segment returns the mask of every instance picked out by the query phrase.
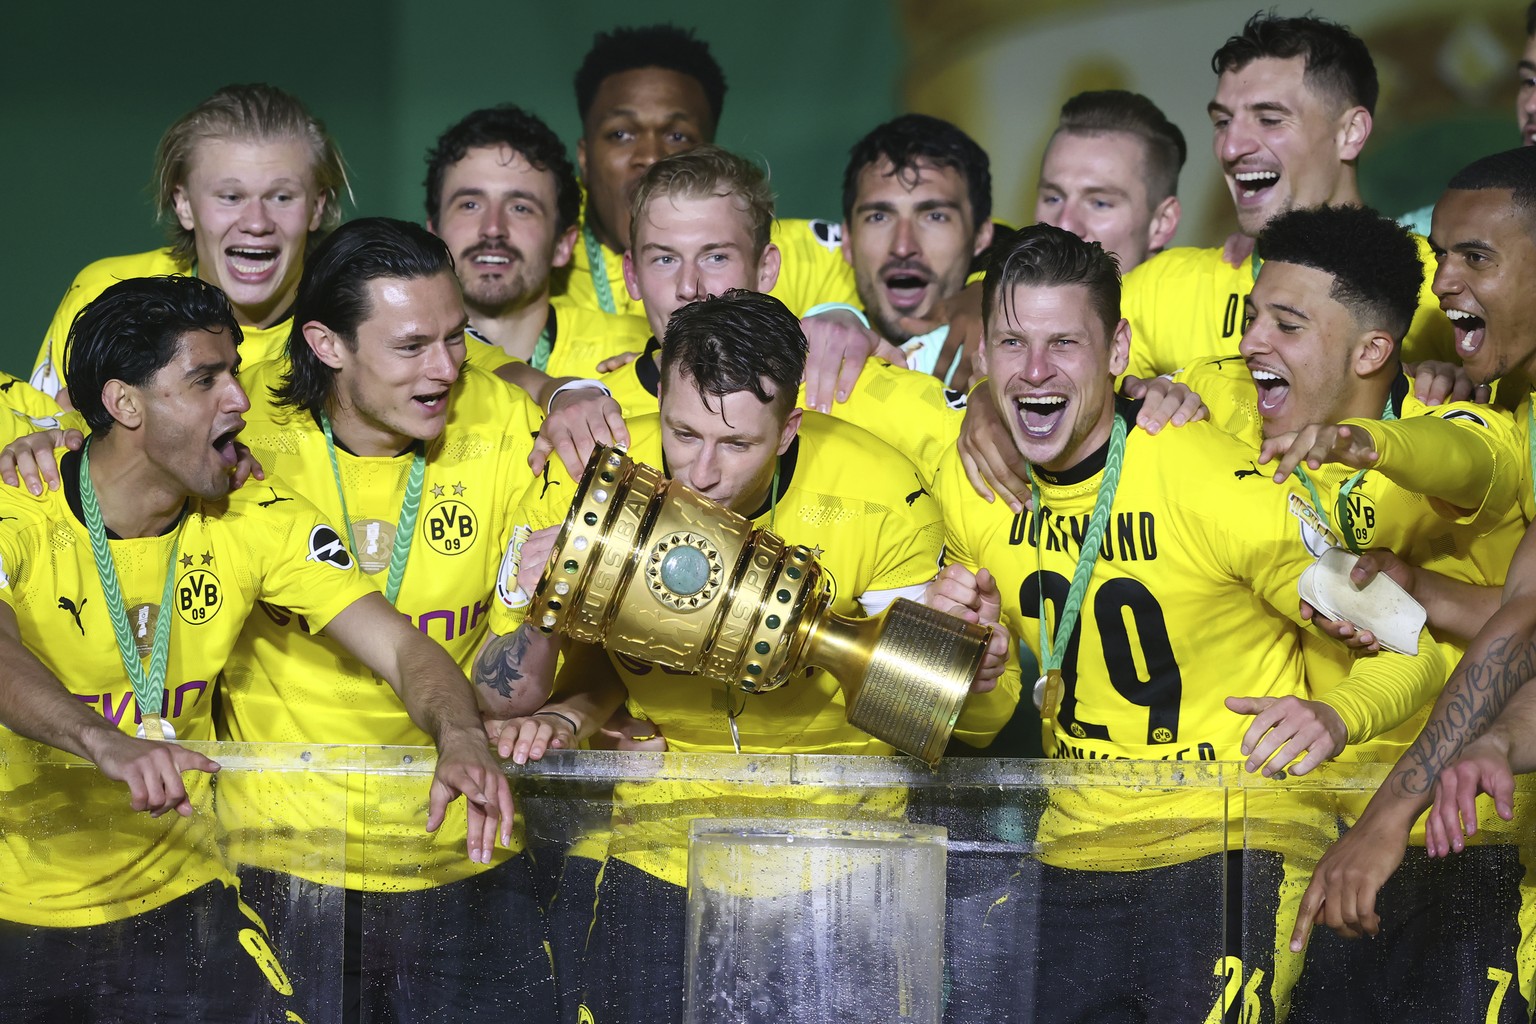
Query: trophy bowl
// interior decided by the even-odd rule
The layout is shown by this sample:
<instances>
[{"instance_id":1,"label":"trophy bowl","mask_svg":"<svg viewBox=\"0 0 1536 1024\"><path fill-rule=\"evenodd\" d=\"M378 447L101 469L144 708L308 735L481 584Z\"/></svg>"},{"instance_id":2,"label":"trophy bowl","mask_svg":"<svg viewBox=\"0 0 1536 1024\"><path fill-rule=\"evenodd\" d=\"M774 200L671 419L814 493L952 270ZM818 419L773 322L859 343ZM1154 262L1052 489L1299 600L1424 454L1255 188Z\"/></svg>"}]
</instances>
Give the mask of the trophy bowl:
<instances>
[{"instance_id":1,"label":"trophy bowl","mask_svg":"<svg viewBox=\"0 0 1536 1024\"><path fill-rule=\"evenodd\" d=\"M932 765L940 760L986 651L990 629L900 598L877 617L855 619L832 612L833 583L807 547L794 545L629 457L621 446L594 451L528 608L529 620L539 628L675 670L726 681L750 695L775 689L811 666L829 671L841 686L849 723Z\"/></svg>"}]
</instances>

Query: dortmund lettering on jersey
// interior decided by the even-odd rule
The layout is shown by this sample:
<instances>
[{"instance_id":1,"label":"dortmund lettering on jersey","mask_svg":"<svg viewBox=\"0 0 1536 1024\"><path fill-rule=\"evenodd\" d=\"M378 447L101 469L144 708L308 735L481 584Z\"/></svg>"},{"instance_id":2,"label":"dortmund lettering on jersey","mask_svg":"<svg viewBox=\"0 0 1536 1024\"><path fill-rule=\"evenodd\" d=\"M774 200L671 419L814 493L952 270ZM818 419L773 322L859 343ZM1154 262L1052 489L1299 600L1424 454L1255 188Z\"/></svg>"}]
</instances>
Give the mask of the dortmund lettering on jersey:
<instances>
[{"instance_id":1,"label":"dortmund lettering on jersey","mask_svg":"<svg viewBox=\"0 0 1536 1024\"><path fill-rule=\"evenodd\" d=\"M531 478L526 462L539 422L539 411L526 396L484 370L468 365L451 392L448 420L441 437L429 446L420 511L396 607L468 672L488 625L497 574L510 535L509 506ZM237 741L428 745L432 742L410 719L393 689L333 641L314 634L314 624L279 604L269 604L247 622L225 676L230 684L220 736ZM420 861L419 781L403 779L397 793L388 782L375 782L367 877L352 863L346 885L355 888L422 888L480 870L463 857L463 824L438 830L430 863ZM350 544L333 543L338 552L352 550L373 588L383 591L413 452L390 458L358 458L338 447L337 455L350 523ZM314 502L340 527L343 513L323 434L310 413L263 405L253 408L242 437L269 475ZM410 864L390 860L383 820L407 829ZM304 861L297 853L289 860L274 839L249 854L279 870ZM362 851L364 817L360 784L352 802L350 855ZM278 369L270 366L245 376L251 396L267 396ZM284 812L295 824L295 842L303 843L302 808ZM266 500L266 488L254 481L249 487ZM239 806L226 819L233 821L248 810ZM340 879L316 877L317 881L340 885Z\"/></svg>"},{"instance_id":2,"label":"dortmund lettering on jersey","mask_svg":"<svg viewBox=\"0 0 1536 1024\"><path fill-rule=\"evenodd\" d=\"M780 219L773 222L770 240L781 252L781 267L777 282L770 292L797 315L825 302L859 304L852 268L843 259L840 249L840 229L832 222L816 220ZM591 262L583 245L577 244L574 251L564 290L556 292L557 305L566 303L602 312L593 279ZM644 304L629 296L622 274L622 254L600 246L603 264L602 271L608 283L616 313L644 317Z\"/></svg>"},{"instance_id":3,"label":"dortmund lettering on jersey","mask_svg":"<svg viewBox=\"0 0 1536 1024\"><path fill-rule=\"evenodd\" d=\"M1250 720L1225 709L1225 696L1307 697L1296 581L1311 560L1279 489L1263 477L1235 475L1252 464L1253 450L1206 422L1150 436L1133 428L1127 437L1124 467L1092 578L1062 665L1063 691L1045 751L1053 757L1080 759L1242 760L1241 740ZM1042 591L1051 629L1062 611L1099 485L1104 451L1063 475L1040 472L1042 507L1018 516L973 494L954 451L942 461L935 492L945 513L947 557L972 569L987 567L999 581L1006 625L1038 655ZM1139 868L1215 852L1200 845L1209 830L1194 829L1188 842L1152 842L1159 816L1205 823L1225 813L1202 794L1137 803L1136 820L1120 820L1112 793L1053 794L1052 811L1041 830L1055 840L1068 839L1063 864L1113 870ZM1427 642L1419 658L1393 656L1358 662L1353 675L1324 698L1344 719L1352 741L1362 740L1374 715L1400 723L1444 681L1439 651Z\"/></svg>"},{"instance_id":4,"label":"dortmund lettering on jersey","mask_svg":"<svg viewBox=\"0 0 1536 1024\"><path fill-rule=\"evenodd\" d=\"M125 279L151 276L196 274L195 268L173 260L170 248L103 259L88 265L76 276L53 317L35 361L31 384L46 395L53 396L67 385L67 337L75 316L109 286ZM244 327L240 353L243 369L284 356L292 324L291 317L286 318L267 328Z\"/></svg>"},{"instance_id":5,"label":"dortmund lettering on jersey","mask_svg":"<svg viewBox=\"0 0 1536 1024\"><path fill-rule=\"evenodd\" d=\"M649 325L643 317L610 314L560 301L551 304L551 313L545 333L550 345L547 362L542 371L554 378L570 376L593 379L599 375L598 365L610 357L624 353L641 351L650 335ZM471 329L466 336L466 360L491 371L517 359L498 346L482 338Z\"/></svg>"},{"instance_id":6,"label":"dortmund lettering on jersey","mask_svg":"<svg viewBox=\"0 0 1536 1024\"><path fill-rule=\"evenodd\" d=\"M1220 248L1201 249L1184 247L1159 252L1125 276L1121 310L1131 327L1129 373L1144 377L1175 371L1203 358L1234 355L1243 332L1244 299L1252 289L1255 274L1252 255L1236 268L1225 262ZM1428 359L1455 361L1450 326L1430 288L1436 263L1425 239L1415 235L1425 269L1418 310L1402 348L1406 363Z\"/></svg>"},{"instance_id":7,"label":"dortmund lettering on jersey","mask_svg":"<svg viewBox=\"0 0 1536 1024\"><path fill-rule=\"evenodd\" d=\"M929 490L940 456L957 442L966 399L965 393L951 390L933 376L872 359L867 362L847 401L832 404L830 415L875 435L902 454L916 469L921 486ZM657 411L660 374L658 367L660 346L652 337L637 360L600 377L627 418ZM802 409L806 408L803 384L797 402Z\"/></svg>"},{"instance_id":8,"label":"dortmund lettering on jersey","mask_svg":"<svg viewBox=\"0 0 1536 1024\"><path fill-rule=\"evenodd\" d=\"M237 491L221 502L190 500L175 555L173 609L159 605L177 529L155 537L110 541L130 628L143 658L148 656L157 621L172 615L164 706L153 710L170 721L180 739L213 740L213 689L227 663L243 622L261 601L284 605L319 628L371 589L358 571L308 559L309 535L324 524L318 509L277 485L283 504L261 507L254 493ZM43 828L57 822L58 833L28 836L33 843L47 843L49 857L28 856L24 848L0 843L0 870L8 881L0 890L0 917L32 924L75 927L119 919L156 908L225 873L219 864L199 853L189 835L199 819L135 817L128 830L104 834L91 828L92 819L122 823L123 790L92 785L85 800L103 800L103 806L58 805L64 794L8 776L0 781L14 814L24 814ZM142 717L121 662L78 501L78 454L68 453L60 467L66 489L34 497L21 488L0 488L0 563L5 567L0 599L15 611L25 644L75 697L130 733ZM189 791L208 786L207 776L187 774ZM14 801L30 801L35 809L22 813ZM0 732L0 747L20 741Z\"/></svg>"}]
</instances>

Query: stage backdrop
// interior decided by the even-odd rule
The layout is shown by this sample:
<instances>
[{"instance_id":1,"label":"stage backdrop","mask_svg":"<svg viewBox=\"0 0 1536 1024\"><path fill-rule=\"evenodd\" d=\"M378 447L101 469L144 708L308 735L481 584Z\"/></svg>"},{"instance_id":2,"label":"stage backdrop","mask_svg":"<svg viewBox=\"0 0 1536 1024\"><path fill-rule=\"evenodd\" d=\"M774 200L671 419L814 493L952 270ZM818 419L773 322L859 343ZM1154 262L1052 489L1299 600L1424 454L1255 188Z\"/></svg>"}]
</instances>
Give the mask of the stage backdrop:
<instances>
[{"instance_id":1,"label":"stage backdrop","mask_svg":"<svg viewBox=\"0 0 1536 1024\"><path fill-rule=\"evenodd\" d=\"M686 2L640 5L594 0L537 5L516 0L338 3L274 0L241 12L225 7L160 8L86 0L72 4L15 4L0 38L0 127L10 149L1 178L7 233L0 269L7 312L0 367L26 376L50 315L74 273L89 260L160 245L147 190L154 145L165 125L223 83L266 80L299 94L331 126L351 166L356 197L347 212L422 219L423 153L439 131L473 107L512 100L542 115L572 144L578 132L570 79L594 32L615 25L667 20L695 27L713 45L731 84L719 141L769 164L784 214L836 217L846 147L870 126L907 108L949 117L973 133L993 155L997 214L1014 223L1029 218L1039 157L1061 101L1080 89L1121 86L1150 94L1187 133L1192 151L1182 187L1187 217L1178 241L1205 244L1231 230L1230 206L1213 168L1205 108L1215 86L1208 55L1255 10L1254 0L1151 3L1137 0L890 0L785 0L753 6ZM1520 0L1334 0L1326 13L1354 26L1373 47L1384 79L1376 131L1362 164L1367 199L1387 209L1407 209L1434 200L1446 175L1474 155L1515 143L1512 66L1524 42Z\"/></svg>"}]
</instances>

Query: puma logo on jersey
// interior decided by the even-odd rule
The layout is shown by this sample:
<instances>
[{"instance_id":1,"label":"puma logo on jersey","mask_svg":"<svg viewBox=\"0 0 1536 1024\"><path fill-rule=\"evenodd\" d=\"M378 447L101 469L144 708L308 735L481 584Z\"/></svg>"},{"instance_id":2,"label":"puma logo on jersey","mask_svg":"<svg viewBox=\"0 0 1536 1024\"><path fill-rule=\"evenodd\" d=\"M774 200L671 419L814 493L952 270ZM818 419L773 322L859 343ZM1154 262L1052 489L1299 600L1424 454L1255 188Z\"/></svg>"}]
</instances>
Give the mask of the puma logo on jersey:
<instances>
[{"instance_id":1,"label":"puma logo on jersey","mask_svg":"<svg viewBox=\"0 0 1536 1024\"><path fill-rule=\"evenodd\" d=\"M1239 480L1250 476L1256 477L1264 475L1262 471L1258 470L1255 463L1249 462L1250 469L1234 471L1234 478Z\"/></svg>"},{"instance_id":2,"label":"puma logo on jersey","mask_svg":"<svg viewBox=\"0 0 1536 1024\"><path fill-rule=\"evenodd\" d=\"M539 496L542 500L549 488L560 483L558 479L550 479L549 466L547 463L544 470L541 475L542 485Z\"/></svg>"},{"instance_id":3,"label":"puma logo on jersey","mask_svg":"<svg viewBox=\"0 0 1536 1024\"><path fill-rule=\"evenodd\" d=\"M1212 361L1212 368L1220 370L1224 363L1244 358L1238 354L1233 356L1222 357Z\"/></svg>"},{"instance_id":4,"label":"puma logo on jersey","mask_svg":"<svg viewBox=\"0 0 1536 1024\"><path fill-rule=\"evenodd\" d=\"M922 484L921 479L914 474L919 484L919 488L913 492L909 493L905 499L907 506L912 507L920 496L930 494Z\"/></svg>"},{"instance_id":5,"label":"puma logo on jersey","mask_svg":"<svg viewBox=\"0 0 1536 1024\"><path fill-rule=\"evenodd\" d=\"M81 615L84 604L88 602L88 598L82 598L78 607L69 597L59 597L58 602L58 609L70 612L83 637L84 631Z\"/></svg>"},{"instance_id":6,"label":"puma logo on jersey","mask_svg":"<svg viewBox=\"0 0 1536 1024\"><path fill-rule=\"evenodd\" d=\"M273 496L271 499L258 502L259 507L267 508L277 503L285 501L292 501L292 498L278 496L273 488L269 486L269 490Z\"/></svg>"},{"instance_id":7,"label":"puma logo on jersey","mask_svg":"<svg viewBox=\"0 0 1536 1024\"><path fill-rule=\"evenodd\" d=\"M18 381L18 379L11 379L0 385L0 393L8 392Z\"/></svg>"},{"instance_id":8,"label":"puma logo on jersey","mask_svg":"<svg viewBox=\"0 0 1536 1024\"><path fill-rule=\"evenodd\" d=\"M309 537L309 552L306 561L322 561L339 569L349 569L355 564L350 552L334 529L327 525L321 524L313 528Z\"/></svg>"}]
</instances>

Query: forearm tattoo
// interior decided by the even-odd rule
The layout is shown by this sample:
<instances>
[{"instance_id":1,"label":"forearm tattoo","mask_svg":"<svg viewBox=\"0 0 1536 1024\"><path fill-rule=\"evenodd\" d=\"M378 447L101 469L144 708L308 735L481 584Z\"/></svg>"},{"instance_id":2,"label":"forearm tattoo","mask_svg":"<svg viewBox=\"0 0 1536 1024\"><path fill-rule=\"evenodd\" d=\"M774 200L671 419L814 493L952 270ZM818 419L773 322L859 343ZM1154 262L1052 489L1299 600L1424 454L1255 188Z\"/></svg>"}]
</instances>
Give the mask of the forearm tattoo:
<instances>
[{"instance_id":1,"label":"forearm tattoo","mask_svg":"<svg viewBox=\"0 0 1536 1024\"><path fill-rule=\"evenodd\" d=\"M495 637L482 649L474 665L474 684L486 687L503 698L511 699L526 678L521 665L531 643L531 628L525 623L512 633Z\"/></svg>"},{"instance_id":2,"label":"forearm tattoo","mask_svg":"<svg viewBox=\"0 0 1536 1024\"><path fill-rule=\"evenodd\" d=\"M1489 645L1486 656L1476 664L1465 660L1448 685L1449 700L1441 707L1437 708L1403 759L1404 770L1394 774L1391 783L1398 796L1421 797L1430 791L1442 770L1457 758L1464 747L1484 733L1498 717L1514 693L1536 673L1536 644L1519 637L1500 637Z\"/></svg>"}]
</instances>

